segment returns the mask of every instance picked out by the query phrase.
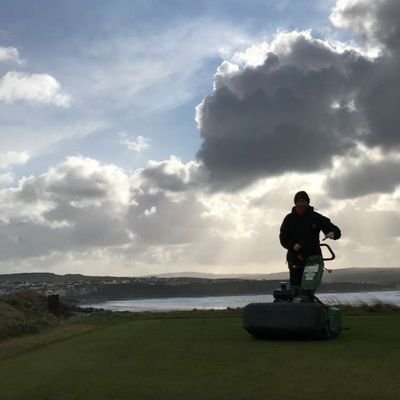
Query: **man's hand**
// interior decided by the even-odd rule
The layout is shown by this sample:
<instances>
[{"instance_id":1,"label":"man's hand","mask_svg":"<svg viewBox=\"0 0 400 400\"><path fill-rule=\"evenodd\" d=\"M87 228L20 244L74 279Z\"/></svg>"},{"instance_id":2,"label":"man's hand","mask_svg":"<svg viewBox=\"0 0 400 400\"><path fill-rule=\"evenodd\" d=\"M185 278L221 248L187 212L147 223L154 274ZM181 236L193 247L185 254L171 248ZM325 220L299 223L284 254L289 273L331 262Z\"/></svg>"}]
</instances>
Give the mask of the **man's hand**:
<instances>
[{"instance_id":1,"label":"man's hand","mask_svg":"<svg viewBox=\"0 0 400 400\"><path fill-rule=\"evenodd\" d=\"M293 246L293 250L296 252L297 252L301 249L301 245L297 243Z\"/></svg>"},{"instance_id":2,"label":"man's hand","mask_svg":"<svg viewBox=\"0 0 400 400\"><path fill-rule=\"evenodd\" d=\"M332 231L328 233L323 240L330 239L334 239L335 237L334 231L333 233Z\"/></svg>"}]
</instances>

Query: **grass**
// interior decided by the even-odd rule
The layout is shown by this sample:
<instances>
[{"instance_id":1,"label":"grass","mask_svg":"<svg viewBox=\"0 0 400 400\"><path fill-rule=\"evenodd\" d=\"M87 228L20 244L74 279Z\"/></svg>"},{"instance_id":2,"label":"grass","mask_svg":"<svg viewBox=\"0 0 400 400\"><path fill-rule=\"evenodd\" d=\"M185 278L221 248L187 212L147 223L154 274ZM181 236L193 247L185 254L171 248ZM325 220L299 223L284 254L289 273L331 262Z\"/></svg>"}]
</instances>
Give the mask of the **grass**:
<instances>
[{"instance_id":1,"label":"grass","mask_svg":"<svg viewBox=\"0 0 400 400\"><path fill-rule=\"evenodd\" d=\"M0 297L0 340L4 339L38 332L44 329L57 325L59 321L55 316L47 312L47 297L34 292L27 291Z\"/></svg>"},{"instance_id":2,"label":"grass","mask_svg":"<svg viewBox=\"0 0 400 400\"><path fill-rule=\"evenodd\" d=\"M185 312L165 314L111 314L92 316L71 321L56 329L36 335L0 342L0 363L1 399L47 400L92 399L252 399L286 400L295 399L395 399L400 397L400 381L398 377L398 366L400 362L400 313L386 310L373 312L361 310L356 315L346 313L343 324L351 330L345 330L338 339L329 341L260 341L252 339L242 328L240 310L222 312Z\"/></svg>"}]
</instances>

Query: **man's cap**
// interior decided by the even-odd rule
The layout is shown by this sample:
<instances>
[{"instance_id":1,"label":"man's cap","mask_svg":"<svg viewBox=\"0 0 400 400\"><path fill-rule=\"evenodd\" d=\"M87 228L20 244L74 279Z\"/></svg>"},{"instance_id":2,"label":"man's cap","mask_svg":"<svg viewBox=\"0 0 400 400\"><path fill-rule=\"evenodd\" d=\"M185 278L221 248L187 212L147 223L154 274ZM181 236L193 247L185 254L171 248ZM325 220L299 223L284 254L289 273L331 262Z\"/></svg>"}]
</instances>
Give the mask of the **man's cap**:
<instances>
[{"instance_id":1,"label":"man's cap","mask_svg":"<svg viewBox=\"0 0 400 400\"><path fill-rule=\"evenodd\" d=\"M296 193L294 197L294 203L296 203L300 200L304 200L310 203L310 199L308 195L305 191L300 191Z\"/></svg>"}]
</instances>

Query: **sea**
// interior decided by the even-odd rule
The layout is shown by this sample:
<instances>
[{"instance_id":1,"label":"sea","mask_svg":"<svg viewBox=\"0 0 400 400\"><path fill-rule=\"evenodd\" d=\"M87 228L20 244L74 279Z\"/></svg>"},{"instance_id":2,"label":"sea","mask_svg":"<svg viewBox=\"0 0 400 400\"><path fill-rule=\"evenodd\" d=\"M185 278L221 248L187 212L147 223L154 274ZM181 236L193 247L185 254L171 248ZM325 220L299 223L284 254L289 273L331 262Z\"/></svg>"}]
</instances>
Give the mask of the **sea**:
<instances>
[{"instance_id":1,"label":"sea","mask_svg":"<svg viewBox=\"0 0 400 400\"><path fill-rule=\"evenodd\" d=\"M162 312L191 310L195 309L200 310L222 310L230 308L240 308L250 303L261 302L271 302L273 299L272 295L242 295L240 296L221 296L199 297L183 297L118 300L83 305L86 307L100 308L113 311L122 311L141 312L145 311ZM390 304L400 306L400 291L382 291L378 292L333 293L323 294L318 294L318 298L326 304L331 305L339 304L342 305L372 305L378 303Z\"/></svg>"}]
</instances>

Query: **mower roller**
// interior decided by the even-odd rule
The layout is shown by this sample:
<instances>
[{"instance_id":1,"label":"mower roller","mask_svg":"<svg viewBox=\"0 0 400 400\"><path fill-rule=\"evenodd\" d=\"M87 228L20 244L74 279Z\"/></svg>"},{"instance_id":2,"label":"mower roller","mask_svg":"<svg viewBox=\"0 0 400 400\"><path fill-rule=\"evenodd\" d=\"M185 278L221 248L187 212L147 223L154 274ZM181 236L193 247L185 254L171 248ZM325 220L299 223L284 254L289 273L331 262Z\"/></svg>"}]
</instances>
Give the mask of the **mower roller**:
<instances>
[{"instance_id":1,"label":"mower roller","mask_svg":"<svg viewBox=\"0 0 400 400\"><path fill-rule=\"evenodd\" d=\"M245 330L256 338L283 339L327 339L337 337L341 330L341 313L338 308L325 305L314 295L320 284L324 270L324 261L333 260L336 256L328 244L320 244L321 247L327 248L330 253L330 257L324 259L322 255L315 255L307 257L300 287L293 287L287 288L286 282L281 282L281 287L273 292L274 301L270 303L250 303L243 309L243 325Z\"/></svg>"}]
</instances>

